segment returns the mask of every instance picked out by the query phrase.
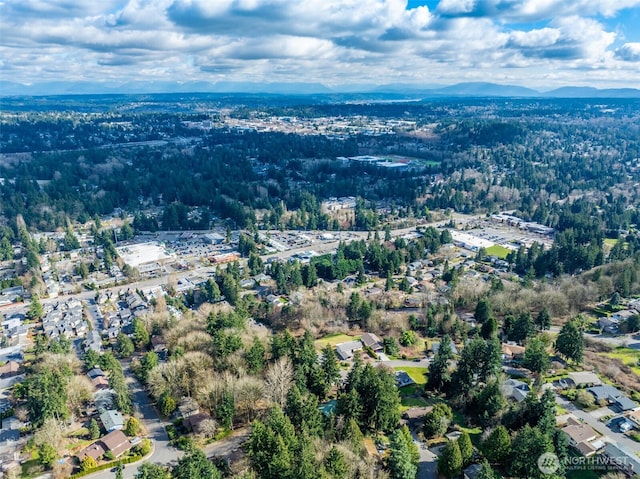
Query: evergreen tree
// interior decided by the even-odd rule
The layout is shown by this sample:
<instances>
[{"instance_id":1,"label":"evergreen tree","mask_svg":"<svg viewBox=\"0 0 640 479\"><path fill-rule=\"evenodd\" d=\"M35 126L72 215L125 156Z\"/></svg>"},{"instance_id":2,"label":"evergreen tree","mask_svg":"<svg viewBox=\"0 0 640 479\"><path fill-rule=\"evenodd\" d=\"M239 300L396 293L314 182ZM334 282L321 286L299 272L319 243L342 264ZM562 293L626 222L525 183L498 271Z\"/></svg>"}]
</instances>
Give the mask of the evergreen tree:
<instances>
[{"instance_id":1,"label":"evergreen tree","mask_svg":"<svg viewBox=\"0 0 640 479\"><path fill-rule=\"evenodd\" d=\"M557 336L555 348L558 353L577 364L581 363L583 358L584 344L584 336L576 320L571 320L564 325Z\"/></svg>"},{"instance_id":2,"label":"evergreen tree","mask_svg":"<svg viewBox=\"0 0 640 479\"><path fill-rule=\"evenodd\" d=\"M445 446L437 461L437 467L438 473L445 477L450 479L456 477L462 472L463 462L461 452L457 441L449 441Z\"/></svg>"},{"instance_id":3,"label":"evergreen tree","mask_svg":"<svg viewBox=\"0 0 640 479\"><path fill-rule=\"evenodd\" d=\"M446 432L453 417L451 407L444 403L436 403L432 410L425 415L423 426L423 433L426 438L431 438L444 435Z\"/></svg>"},{"instance_id":4,"label":"evergreen tree","mask_svg":"<svg viewBox=\"0 0 640 479\"><path fill-rule=\"evenodd\" d=\"M479 473L476 479L498 479L498 477L487 461L484 461L481 466L481 468Z\"/></svg>"},{"instance_id":5,"label":"evergreen tree","mask_svg":"<svg viewBox=\"0 0 640 479\"><path fill-rule=\"evenodd\" d=\"M216 416L218 420L223 427L228 430L232 429L233 423L233 417L235 413L235 404L233 396L229 391L223 397L221 401L216 408Z\"/></svg>"},{"instance_id":6,"label":"evergreen tree","mask_svg":"<svg viewBox=\"0 0 640 479\"><path fill-rule=\"evenodd\" d=\"M511 450L511 442L508 431L503 425L499 425L493 430L482 444L481 448L484 455L491 464L498 464L502 465L510 454Z\"/></svg>"},{"instance_id":7,"label":"evergreen tree","mask_svg":"<svg viewBox=\"0 0 640 479\"><path fill-rule=\"evenodd\" d=\"M539 313L536 319L536 326L541 330L549 330L551 326L552 319L546 307L544 307Z\"/></svg>"},{"instance_id":8,"label":"evergreen tree","mask_svg":"<svg viewBox=\"0 0 640 479\"><path fill-rule=\"evenodd\" d=\"M481 336L486 339L491 339L497 335L498 325L497 320L492 316L491 316L482 324L480 332Z\"/></svg>"},{"instance_id":9,"label":"evergreen tree","mask_svg":"<svg viewBox=\"0 0 640 479\"><path fill-rule=\"evenodd\" d=\"M42 443L37 447L39 461L45 468L50 469L55 462L56 458L56 451L54 447L47 443Z\"/></svg>"},{"instance_id":10,"label":"evergreen tree","mask_svg":"<svg viewBox=\"0 0 640 479\"><path fill-rule=\"evenodd\" d=\"M252 344L248 351L245 354L245 358L248 367L248 371L253 374L257 374L261 372L265 365L265 356L266 352L264 347L261 341L256 337L254 337Z\"/></svg>"},{"instance_id":11,"label":"evergreen tree","mask_svg":"<svg viewBox=\"0 0 640 479\"><path fill-rule=\"evenodd\" d=\"M143 462L138 468L135 479L170 479L169 473L167 471L163 466L149 462Z\"/></svg>"},{"instance_id":12,"label":"evergreen tree","mask_svg":"<svg viewBox=\"0 0 640 479\"><path fill-rule=\"evenodd\" d=\"M446 335L441 339L439 348L430 367L427 384L428 388L435 391L440 391L446 388L450 381L449 366L449 361L453 356L450 336Z\"/></svg>"},{"instance_id":13,"label":"evergreen tree","mask_svg":"<svg viewBox=\"0 0 640 479\"><path fill-rule=\"evenodd\" d=\"M91 419L88 429L89 434L89 438L92 440L97 440L100 436L100 428L97 421L95 419Z\"/></svg>"},{"instance_id":14,"label":"evergreen tree","mask_svg":"<svg viewBox=\"0 0 640 479\"><path fill-rule=\"evenodd\" d=\"M388 271L387 274L385 284L385 291L390 291L394 288L394 284L392 276L391 271Z\"/></svg>"},{"instance_id":15,"label":"evergreen tree","mask_svg":"<svg viewBox=\"0 0 640 479\"><path fill-rule=\"evenodd\" d=\"M39 300L38 296L34 294L32 296L29 309L27 313L28 318L33 321L40 321L43 317L44 313L44 309L42 305Z\"/></svg>"},{"instance_id":16,"label":"evergreen tree","mask_svg":"<svg viewBox=\"0 0 640 479\"><path fill-rule=\"evenodd\" d=\"M469 434L465 431L463 431L457 440L460 449L463 465L465 467L470 464L471 460L473 457L473 446Z\"/></svg>"},{"instance_id":17,"label":"evergreen tree","mask_svg":"<svg viewBox=\"0 0 640 479\"><path fill-rule=\"evenodd\" d=\"M172 479L222 479L222 475L201 450L195 448L179 459L177 464L173 469L171 475Z\"/></svg>"},{"instance_id":18,"label":"evergreen tree","mask_svg":"<svg viewBox=\"0 0 640 479\"><path fill-rule=\"evenodd\" d=\"M303 267L302 274L305 287L311 288L317 285L318 280L317 271L314 263L308 263Z\"/></svg>"},{"instance_id":19,"label":"evergreen tree","mask_svg":"<svg viewBox=\"0 0 640 479\"><path fill-rule=\"evenodd\" d=\"M293 473L291 477L297 479L314 479L318 478L318 465L315 459L315 453L310 438L303 434L298 443L298 450L296 451L295 458L296 458Z\"/></svg>"},{"instance_id":20,"label":"evergreen tree","mask_svg":"<svg viewBox=\"0 0 640 479\"><path fill-rule=\"evenodd\" d=\"M533 321L529 312L522 312L517 318L513 324L509 332L509 339L513 341L519 342L523 341L534 333L535 329Z\"/></svg>"},{"instance_id":21,"label":"evergreen tree","mask_svg":"<svg viewBox=\"0 0 640 479\"><path fill-rule=\"evenodd\" d=\"M475 320L479 323L482 324L486 321L493 316L491 305L489 300L485 298L481 298L477 304L475 309L474 316Z\"/></svg>"},{"instance_id":22,"label":"evergreen tree","mask_svg":"<svg viewBox=\"0 0 640 479\"><path fill-rule=\"evenodd\" d=\"M538 466L537 461L540 456L547 452L553 452L553 445L549 437L538 429L526 425L520 429L513 440L511 453L507 464L509 473L516 477L524 477L534 479L538 479L544 477Z\"/></svg>"},{"instance_id":23,"label":"evergreen tree","mask_svg":"<svg viewBox=\"0 0 640 479\"><path fill-rule=\"evenodd\" d=\"M398 391L396 385L395 374L383 368L375 368L368 363L364 368L357 388L362 404L361 424L368 429L372 431L389 431L395 428L400 418L399 410L398 408L400 403Z\"/></svg>"},{"instance_id":24,"label":"evergreen tree","mask_svg":"<svg viewBox=\"0 0 640 479\"><path fill-rule=\"evenodd\" d=\"M340 366L335 350L331 345L326 345L322 350L322 357L321 362L325 380L329 386L333 386L337 382L340 377Z\"/></svg>"},{"instance_id":25,"label":"evergreen tree","mask_svg":"<svg viewBox=\"0 0 640 479\"><path fill-rule=\"evenodd\" d=\"M324 462L325 469L330 476L334 479L345 479L348 469L345 459L344 455L333 444L327 455Z\"/></svg>"},{"instance_id":26,"label":"evergreen tree","mask_svg":"<svg viewBox=\"0 0 640 479\"><path fill-rule=\"evenodd\" d=\"M415 464L405 436L399 428L391 435L390 442L389 455L387 461L387 467L389 470L391 479L415 479L417 472L417 464Z\"/></svg>"},{"instance_id":27,"label":"evergreen tree","mask_svg":"<svg viewBox=\"0 0 640 479\"><path fill-rule=\"evenodd\" d=\"M522 365L533 372L540 374L544 374L548 370L550 362L549 356L546 350L546 344L542 338L532 338L528 343L526 347Z\"/></svg>"},{"instance_id":28,"label":"evergreen tree","mask_svg":"<svg viewBox=\"0 0 640 479\"><path fill-rule=\"evenodd\" d=\"M350 418L343 427L340 436L341 440L346 441L350 444L351 448L355 451L360 451L364 450L364 436L355 418Z\"/></svg>"},{"instance_id":29,"label":"evergreen tree","mask_svg":"<svg viewBox=\"0 0 640 479\"><path fill-rule=\"evenodd\" d=\"M137 348L144 349L149 345L150 341L150 334L141 319L135 317L132 323L133 329L133 339Z\"/></svg>"}]
</instances>

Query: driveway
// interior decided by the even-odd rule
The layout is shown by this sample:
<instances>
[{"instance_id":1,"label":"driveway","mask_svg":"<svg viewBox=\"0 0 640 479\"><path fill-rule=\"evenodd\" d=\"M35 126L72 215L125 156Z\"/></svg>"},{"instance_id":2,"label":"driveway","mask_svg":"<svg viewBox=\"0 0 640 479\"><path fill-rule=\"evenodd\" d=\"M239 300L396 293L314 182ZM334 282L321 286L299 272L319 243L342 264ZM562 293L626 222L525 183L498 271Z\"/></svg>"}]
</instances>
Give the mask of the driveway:
<instances>
[{"instance_id":1,"label":"driveway","mask_svg":"<svg viewBox=\"0 0 640 479\"><path fill-rule=\"evenodd\" d=\"M203 452L210 458L219 457L226 457L237 451L240 446L248 439L250 432L250 427L244 427L246 428L239 429L233 432L233 434L222 440L207 445L202 448Z\"/></svg>"},{"instance_id":2,"label":"driveway","mask_svg":"<svg viewBox=\"0 0 640 479\"><path fill-rule=\"evenodd\" d=\"M611 440L607 442L613 442L624 445L631 450L634 451L638 450L638 443L623 434L611 430L603 423L594 418L591 414L582 410L569 401L557 395L556 396L556 403L573 414L575 416L583 422L591 426L595 430L602 435L605 441L607 437Z\"/></svg>"},{"instance_id":3,"label":"driveway","mask_svg":"<svg viewBox=\"0 0 640 479\"><path fill-rule=\"evenodd\" d=\"M418 448L420 459L419 459L417 479L437 479L437 455L426 447L425 443L421 442L414 429L411 432L412 437Z\"/></svg>"}]
</instances>

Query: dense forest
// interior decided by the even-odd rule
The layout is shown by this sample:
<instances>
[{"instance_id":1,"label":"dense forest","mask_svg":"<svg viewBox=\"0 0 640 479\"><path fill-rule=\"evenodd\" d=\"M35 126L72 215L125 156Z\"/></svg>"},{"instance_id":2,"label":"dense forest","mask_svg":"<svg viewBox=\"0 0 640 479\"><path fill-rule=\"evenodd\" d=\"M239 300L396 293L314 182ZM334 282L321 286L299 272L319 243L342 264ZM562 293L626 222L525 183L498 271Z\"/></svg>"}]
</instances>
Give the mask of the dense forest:
<instances>
[{"instance_id":1,"label":"dense forest","mask_svg":"<svg viewBox=\"0 0 640 479\"><path fill-rule=\"evenodd\" d=\"M302 104L296 98L277 106L259 106L258 99L228 109L227 98L194 97L182 103L180 112L161 96L125 108L122 98L98 98L86 101L84 113L75 98L64 111L40 112L36 106L4 115L0 141L5 160L0 165L0 204L7 225L20 214L30 230L64 229L68 220L84 222L120 208L135 215L134 225L138 230L175 229L206 229L214 218L228 219L230 226L245 228L335 229L347 228L375 230L381 226L380 208L387 212L385 218L429 217L431 209L481 214L510 210L523 219L541 223L557 229L556 245L548 251L534 250L513 258L519 272L531 270L538 276L582 271L605 262L603 239L623 237L629 247L615 249L619 259L633 255L635 239L625 237L631 226L640 224L638 180L640 176L640 141L637 102L632 100L511 100L463 100L391 104ZM315 124L345 122L353 126L348 135L298 134L294 131L265 131L229 126L232 119L248 119L269 125L273 119L303 118ZM352 221L346 223L333 220L320 209L323 199L350 195L361 198ZM361 154L398 155L412 159L406 168L382 168L377 165L343 160ZM392 131L372 133L366 127L371 123L393 125ZM187 122L211 120L210 129L188 129ZM96 113L96 105L102 105L106 112ZM209 114L202 114L203 104L209 106Z\"/></svg>"}]
</instances>

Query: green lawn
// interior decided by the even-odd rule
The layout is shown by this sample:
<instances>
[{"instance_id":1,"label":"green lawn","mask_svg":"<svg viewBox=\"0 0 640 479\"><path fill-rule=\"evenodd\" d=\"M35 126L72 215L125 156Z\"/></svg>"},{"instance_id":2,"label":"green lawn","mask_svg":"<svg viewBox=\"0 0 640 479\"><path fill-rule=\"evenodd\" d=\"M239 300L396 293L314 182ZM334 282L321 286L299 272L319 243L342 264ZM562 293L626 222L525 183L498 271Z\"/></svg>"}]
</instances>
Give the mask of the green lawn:
<instances>
[{"instance_id":1,"label":"green lawn","mask_svg":"<svg viewBox=\"0 0 640 479\"><path fill-rule=\"evenodd\" d=\"M500 245L493 245L493 246L486 248L486 252L488 255L495 256L501 259L506 259L511 250L507 248Z\"/></svg>"},{"instance_id":2,"label":"green lawn","mask_svg":"<svg viewBox=\"0 0 640 479\"><path fill-rule=\"evenodd\" d=\"M403 397L412 396L419 392L422 388L414 384L413 385L405 386L399 389L400 396Z\"/></svg>"},{"instance_id":3,"label":"green lawn","mask_svg":"<svg viewBox=\"0 0 640 479\"><path fill-rule=\"evenodd\" d=\"M315 345L318 350L323 349L326 345L330 345L334 346L345 342L354 341L361 338L358 336L351 336L346 334L339 333L328 335L315 341Z\"/></svg>"},{"instance_id":4,"label":"green lawn","mask_svg":"<svg viewBox=\"0 0 640 479\"><path fill-rule=\"evenodd\" d=\"M424 407L428 406L428 402L424 398L420 397L401 397L401 405L400 410L403 411L410 408L417 407Z\"/></svg>"},{"instance_id":5,"label":"green lawn","mask_svg":"<svg viewBox=\"0 0 640 479\"><path fill-rule=\"evenodd\" d=\"M393 368L398 371L405 371L411 378L416 384L426 384L427 380L426 373L427 375L427 368L421 367L406 367L402 366Z\"/></svg>"},{"instance_id":6,"label":"green lawn","mask_svg":"<svg viewBox=\"0 0 640 479\"><path fill-rule=\"evenodd\" d=\"M566 479L599 479L600 477L596 471L590 470L574 470L570 471L567 471L565 475Z\"/></svg>"}]
</instances>

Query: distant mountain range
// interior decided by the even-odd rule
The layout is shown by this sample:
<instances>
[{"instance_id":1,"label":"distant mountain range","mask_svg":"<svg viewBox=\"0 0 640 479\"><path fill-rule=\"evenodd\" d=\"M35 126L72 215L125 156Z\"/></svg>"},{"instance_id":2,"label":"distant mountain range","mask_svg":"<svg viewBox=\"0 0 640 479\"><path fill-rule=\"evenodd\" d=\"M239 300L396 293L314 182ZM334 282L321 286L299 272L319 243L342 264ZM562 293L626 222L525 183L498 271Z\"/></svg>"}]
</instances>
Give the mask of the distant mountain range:
<instances>
[{"instance_id":1,"label":"distant mountain range","mask_svg":"<svg viewBox=\"0 0 640 479\"><path fill-rule=\"evenodd\" d=\"M369 95L381 100L387 95L394 100L409 99L424 99L458 97L563 98L640 98L640 89L629 88L611 89L599 89L591 87L567 86L548 91L541 91L519 86L480 82L462 83L449 86L439 85L394 84L384 85L346 85L331 87L318 83L302 83L212 82L201 81L195 82L173 82L169 81L143 82L139 81L122 83L106 82L99 83L81 82L51 82L28 85L14 82L2 81L0 85L0 96L34 96L124 94L179 93L220 93L294 95L333 95L356 94L360 97Z\"/></svg>"}]
</instances>

